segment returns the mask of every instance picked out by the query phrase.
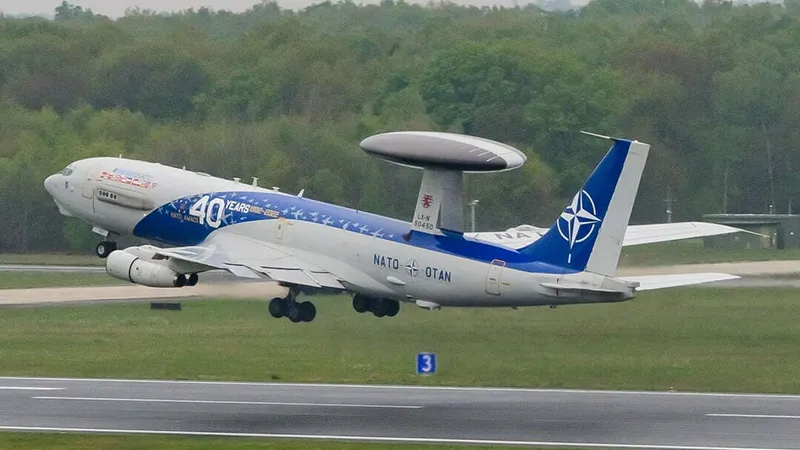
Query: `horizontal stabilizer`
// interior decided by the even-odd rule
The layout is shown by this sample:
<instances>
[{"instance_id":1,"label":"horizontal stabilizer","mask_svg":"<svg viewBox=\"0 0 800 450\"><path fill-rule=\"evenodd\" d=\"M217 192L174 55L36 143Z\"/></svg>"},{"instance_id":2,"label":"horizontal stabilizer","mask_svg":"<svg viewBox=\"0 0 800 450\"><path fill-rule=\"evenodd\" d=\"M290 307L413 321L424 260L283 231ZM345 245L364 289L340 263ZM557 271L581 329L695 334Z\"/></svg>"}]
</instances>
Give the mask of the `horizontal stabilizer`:
<instances>
[{"instance_id":1,"label":"horizontal stabilizer","mask_svg":"<svg viewBox=\"0 0 800 450\"><path fill-rule=\"evenodd\" d=\"M762 236L758 233L730 226L705 222L675 222L669 223L630 225L626 229L623 240L623 246L630 246L665 242L695 238L728 234L740 232ZM480 241L502 245L510 248L517 249L527 246L543 236L548 230L544 228L527 225L522 225L503 231L471 233L466 233L465 236L474 238Z\"/></svg>"},{"instance_id":2,"label":"horizontal stabilizer","mask_svg":"<svg viewBox=\"0 0 800 450\"><path fill-rule=\"evenodd\" d=\"M661 289L682 286L694 285L698 284L736 279L740 278L739 276L721 273L696 273L692 274L677 274L657 275L624 277L617 277L627 282L636 282L640 284L636 291L643 291Z\"/></svg>"},{"instance_id":3,"label":"horizontal stabilizer","mask_svg":"<svg viewBox=\"0 0 800 450\"><path fill-rule=\"evenodd\" d=\"M680 222L676 223L650 224L629 226L625 234L623 245L627 246L647 244L694 238L727 234L741 232L758 235L761 234L733 227L714 223L702 222Z\"/></svg>"}]
</instances>

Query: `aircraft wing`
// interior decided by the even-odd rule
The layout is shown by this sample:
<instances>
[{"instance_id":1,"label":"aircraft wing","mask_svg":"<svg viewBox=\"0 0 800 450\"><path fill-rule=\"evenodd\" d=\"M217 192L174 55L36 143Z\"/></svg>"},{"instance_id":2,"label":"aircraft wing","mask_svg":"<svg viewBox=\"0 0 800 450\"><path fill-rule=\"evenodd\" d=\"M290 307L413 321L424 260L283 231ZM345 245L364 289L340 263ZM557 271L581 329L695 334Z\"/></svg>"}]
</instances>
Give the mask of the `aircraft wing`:
<instances>
[{"instance_id":1,"label":"aircraft wing","mask_svg":"<svg viewBox=\"0 0 800 450\"><path fill-rule=\"evenodd\" d=\"M740 278L739 276L721 273L691 273L689 274L676 274L656 275L623 277L618 278L622 280L639 284L635 291L644 291L699 284L720 281L736 279Z\"/></svg>"},{"instance_id":2,"label":"aircraft wing","mask_svg":"<svg viewBox=\"0 0 800 450\"><path fill-rule=\"evenodd\" d=\"M644 225L628 225L624 237L623 246L630 246L702 237L742 232L757 234L746 230L725 225L703 222L678 222L676 223L648 224ZM465 233L465 235L480 241L497 244L516 249L526 246L540 238L548 230L528 225L523 225L500 232Z\"/></svg>"},{"instance_id":3,"label":"aircraft wing","mask_svg":"<svg viewBox=\"0 0 800 450\"><path fill-rule=\"evenodd\" d=\"M178 247L165 249L147 246L159 255L173 259L172 266L178 268L183 262L195 267L200 266L204 269L223 269L239 277L260 279L266 277L275 281L317 288L345 289L338 277L326 269L310 262L311 258L307 255L299 255L297 251L280 245L268 243L229 233L215 233L198 246Z\"/></svg>"}]
</instances>

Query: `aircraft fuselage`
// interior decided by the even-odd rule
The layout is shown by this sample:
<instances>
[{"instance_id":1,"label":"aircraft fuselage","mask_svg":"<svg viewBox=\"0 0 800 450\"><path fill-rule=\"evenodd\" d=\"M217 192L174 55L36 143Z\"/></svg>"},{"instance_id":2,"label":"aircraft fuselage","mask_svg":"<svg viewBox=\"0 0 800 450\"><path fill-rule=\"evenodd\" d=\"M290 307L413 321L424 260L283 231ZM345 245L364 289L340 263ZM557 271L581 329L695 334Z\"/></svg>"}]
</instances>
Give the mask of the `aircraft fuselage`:
<instances>
[{"instance_id":1,"label":"aircraft fuselage","mask_svg":"<svg viewBox=\"0 0 800 450\"><path fill-rule=\"evenodd\" d=\"M73 163L64 172L49 177L44 184L63 213L78 217L95 226L119 235L131 235L171 246L197 246L214 233L231 233L262 242L286 247L340 278L348 290L362 295L404 301L426 301L442 306L527 306L626 300L632 297L632 291L612 293L559 292L541 286L542 282L602 283L604 277L528 260L515 250L470 239L459 233L409 233L411 225L407 222L208 175L158 164L119 158L90 158Z\"/></svg>"}]
</instances>

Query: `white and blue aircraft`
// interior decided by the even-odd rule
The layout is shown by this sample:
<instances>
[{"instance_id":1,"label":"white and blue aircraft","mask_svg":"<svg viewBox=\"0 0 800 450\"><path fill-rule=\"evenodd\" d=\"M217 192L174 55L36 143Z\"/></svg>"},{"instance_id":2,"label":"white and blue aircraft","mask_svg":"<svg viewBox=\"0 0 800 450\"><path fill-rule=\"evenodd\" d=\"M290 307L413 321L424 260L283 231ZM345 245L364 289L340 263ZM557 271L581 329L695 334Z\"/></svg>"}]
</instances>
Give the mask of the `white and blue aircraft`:
<instances>
[{"instance_id":1,"label":"white and blue aircraft","mask_svg":"<svg viewBox=\"0 0 800 450\"><path fill-rule=\"evenodd\" d=\"M108 237L96 247L98 255L106 258L106 271L113 277L152 287L179 287L196 285L199 273L220 268L240 277L274 280L287 288L285 297L270 300L269 314L296 322L313 320L317 312L312 302L296 300L299 292L306 289L335 289L352 293L354 310L379 316L396 316L403 301L434 310L444 306L479 307L512 307L625 301L634 297L637 291L731 279L736 276L713 273L615 278L618 260L650 145L625 139L613 139L613 146L552 226L515 247L494 242L479 233L471 235L461 232L461 176L463 172L509 170L524 164L525 154L501 143L464 135L426 132L396 132L370 137L361 142L363 149L398 164L425 168L414 217L411 223L239 182L159 164L121 158L101 157L76 161L43 182L62 214L77 217L93 225L96 232ZM650 242L729 232L736 229L687 233L684 224L679 233L666 227L644 232ZM145 245L118 250L111 238L116 235L133 235L161 246Z\"/></svg>"}]
</instances>

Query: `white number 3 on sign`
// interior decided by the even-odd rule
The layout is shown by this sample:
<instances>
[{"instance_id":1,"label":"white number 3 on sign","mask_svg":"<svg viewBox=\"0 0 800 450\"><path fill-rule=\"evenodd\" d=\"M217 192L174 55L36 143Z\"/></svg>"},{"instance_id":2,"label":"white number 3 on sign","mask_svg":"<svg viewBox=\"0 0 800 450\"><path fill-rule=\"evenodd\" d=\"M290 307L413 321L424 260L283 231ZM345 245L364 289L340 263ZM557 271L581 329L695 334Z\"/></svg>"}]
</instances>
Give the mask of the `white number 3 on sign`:
<instances>
[{"instance_id":1,"label":"white number 3 on sign","mask_svg":"<svg viewBox=\"0 0 800 450\"><path fill-rule=\"evenodd\" d=\"M421 369L422 372L430 372L432 368L431 360L431 356L429 355L423 355L422 357L423 361Z\"/></svg>"},{"instance_id":2,"label":"white number 3 on sign","mask_svg":"<svg viewBox=\"0 0 800 450\"><path fill-rule=\"evenodd\" d=\"M189 210L189 214L194 217L197 217L200 224L206 223L209 226L213 228L218 228L222 223L224 213L225 201L221 198L210 199L210 196L205 195L193 204Z\"/></svg>"}]
</instances>

